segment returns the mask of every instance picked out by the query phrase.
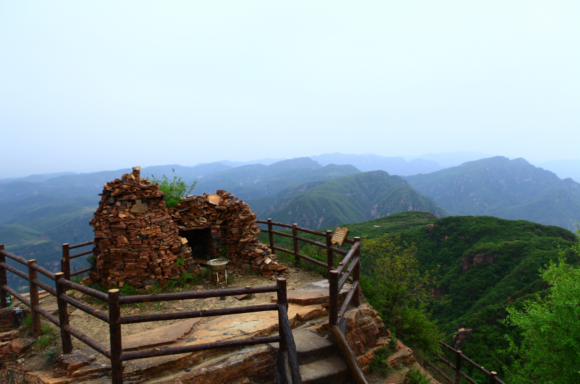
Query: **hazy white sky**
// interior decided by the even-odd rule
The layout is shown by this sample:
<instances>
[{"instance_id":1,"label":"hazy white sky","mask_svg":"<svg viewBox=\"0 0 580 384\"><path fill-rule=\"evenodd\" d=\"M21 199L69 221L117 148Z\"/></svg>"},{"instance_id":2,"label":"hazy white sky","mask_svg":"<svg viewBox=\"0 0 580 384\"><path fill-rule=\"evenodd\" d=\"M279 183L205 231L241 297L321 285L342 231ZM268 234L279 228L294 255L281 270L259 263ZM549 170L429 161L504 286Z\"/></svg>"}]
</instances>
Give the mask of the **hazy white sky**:
<instances>
[{"instance_id":1,"label":"hazy white sky","mask_svg":"<svg viewBox=\"0 0 580 384\"><path fill-rule=\"evenodd\" d=\"M371 153L388 156L417 155L427 152L475 151L539 161L580 157L580 1L518 1L286 1L6 1L0 0L0 177L63 171L81 172L174 163L188 165L225 159L287 158L332 152Z\"/></svg>"}]
</instances>

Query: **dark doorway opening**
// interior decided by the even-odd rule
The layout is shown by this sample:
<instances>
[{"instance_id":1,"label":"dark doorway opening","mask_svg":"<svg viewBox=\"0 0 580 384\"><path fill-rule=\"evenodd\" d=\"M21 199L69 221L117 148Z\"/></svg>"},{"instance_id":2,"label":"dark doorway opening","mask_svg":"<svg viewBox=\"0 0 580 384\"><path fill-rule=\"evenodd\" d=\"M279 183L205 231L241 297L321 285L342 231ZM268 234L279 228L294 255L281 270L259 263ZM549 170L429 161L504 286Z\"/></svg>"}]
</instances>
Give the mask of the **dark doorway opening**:
<instances>
[{"instance_id":1,"label":"dark doorway opening","mask_svg":"<svg viewBox=\"0 0 580 384\"><path fill-rule=\"evenodd\" d=\"M179 235L186 238L191 249L193 258L196 259L210 260L211 258L210 252L211 244L211 230L209 227L204 229L191 229L180 231Z\"/></svg>"}]
</instances>

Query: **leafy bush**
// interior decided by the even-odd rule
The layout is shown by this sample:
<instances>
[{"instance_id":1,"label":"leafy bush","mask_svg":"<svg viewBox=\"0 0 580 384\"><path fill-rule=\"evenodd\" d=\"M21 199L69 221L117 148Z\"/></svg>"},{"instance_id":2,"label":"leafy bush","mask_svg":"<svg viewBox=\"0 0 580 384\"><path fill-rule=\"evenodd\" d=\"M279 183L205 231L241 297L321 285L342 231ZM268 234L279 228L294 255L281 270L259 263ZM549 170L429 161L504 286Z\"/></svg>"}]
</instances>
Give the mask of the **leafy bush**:
<instances>
[{"instance_id":1,"label":"leafy bush","mask_svg":"<svg viewBox=\"0 0 580 384\"><path fill-rule=\"evenodd\" d=\"M119 290L120 290L120 294L123 296L129 296L134 295L137 293L136 289L132 286L128 284L124 284Z\"/></svg>"},{"instance_id":2,"label":"leafy bush","mask_svg":"<svg viewBox=\"0 0 580 384\"><path fill-rule=\"evenodd\" d=\"M419 370L412 367L408 372L404 383L407 384L432 384L432 381L425 375L420 371Z\"/></svg>"},{"instance_id":3,"label":"leafy bush","mask_svg":"<svg viewBox=\"0 0 580 384\"><path fill-rule=\"evenodd\" d=\"M23 323L21 324L25 325L23 326L30 329L31 328L33 323L32 316L30 313L23 318Z\"/></svg>"},{"instance_id":4,"label":"leafy bush","mask_svg":"<svg viewBox=\"0 0 580 384\"><path fill-rule=\"evenodd\" d=\"M510 344L505 352L513 357L514 361L511 366L503 368L508 372L511 383L528 383L534 381L545 383L576 383L580 382L580 324L580 269L566 263L566 253L561 249L559 262L551 262L541 273L542 277L551 287L549 294L544 297L537 296L524 304L523 309L513 308L508 308L507 323L516 326L521 332L523 339L520 346L510 337L506 336ZM575 244L572 249L580 256L580 244ZM580 238L580 229L577 234Z\"/></svg>"},{"instance_id":5,"label":"leafy bush","mask_svg":"<svg viewBox=\"0 0 580 384\"><path fill-rule=\"evenodd\" d=\"M48 364L52 364L54 361L57 355L57 351L56 347L53 346L45 351L44 354L45 358L45 362Z\"/></svg>"},{"instance_id":6,"label":"leafy bush","mask_svg":"<svg viewBox=\"0 0 580 384\"><path fill-rule=\"evenodd\" d=\"M39 350L43 350L51 344L53 340L53 337L49 336L40 336L36 341L36 348Z\"/></svg>"},{"instance_id":7,"label":"leafy bush","mask_svg":"<svg viewBox=\"0 0 580 384\"><path fill-rule=\"evenodd\" d=\"M385 361L391 353L390 349L384 348L379 348L374 352L374 356L369 366L370 373L379 370L384 377L388 377L393 370L391 366Z\"/></svg>"},{"instance_id":8,"label":"leafy bush","mask_svg":"<svg viewBox=\"0 0 580 384\"><path fill-rule=\"evenodd\" d=\"M158 184L160 189L164 192L165 196L165 203L168 208L172 208L176 206L184 197L191 193L195 187L198 181L195 181L190 185L184 182L181 177L174 176L171 181L165 174L158 180L153 174L151 177L151 182ZM172 169L174 175L176 170Z\"/></svg>"}]
</instances>

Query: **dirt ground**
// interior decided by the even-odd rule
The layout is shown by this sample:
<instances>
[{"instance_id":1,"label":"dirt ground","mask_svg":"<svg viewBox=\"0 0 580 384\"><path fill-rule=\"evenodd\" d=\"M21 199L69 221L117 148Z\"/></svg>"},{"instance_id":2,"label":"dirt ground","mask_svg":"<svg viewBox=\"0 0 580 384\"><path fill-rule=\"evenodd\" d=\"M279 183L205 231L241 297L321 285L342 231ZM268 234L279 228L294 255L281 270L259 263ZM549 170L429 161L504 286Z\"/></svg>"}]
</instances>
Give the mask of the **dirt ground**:
<instances>
[{"instance_id":1,"label":"dirt ground","mask_svg":"<svg viewBox=\"0 0 580 384\"><path fill-rule=\"evenodd\" d=\"M123 305L121 309L121 315L137 315L213 309L244 306L271 303L271 299L276 293L261 293L240 301L233 297L226 297L224 301L219 298L198 299ZM46 361L46 353L51 347L55 347L57 356L62 355L62 350L59 329L53 324L41 316L42 327L52 327L52 331L43 337L52 339L49 344L39 350L35 344L23 355L19 356L17 364L20 369L28 371L36 371L50 369L50 365ZM99 319L69 305L70 325L104 346L109 347L109 331L108 324ZM324 279L321 275L315 274L305 269L289 267L284 277L287 279L287 290L291 290ZM257 275L242 276L237 274L227 286L223 285L219 288L239 288L249 286L275 285L277 279L273 277L267 278ZM129 336L174 323L172 320L122 325L122 336ZM174 292L213 290L217 287L208 279L185 288L176 288ZM109 305L88 297L77 292L75 298L107 313ZM97 361L108 362L108 359L101 355L73 336L73 347L97 356ZM56 302L56 297L49 295L41 299L41 307L53 309ZM31 333L23 327L22 333L24 337L32 338ZM14 305L27 307L15 300ZM68 291L68 295L75 295L74 291Z\"/></svg>"}]
</instances>

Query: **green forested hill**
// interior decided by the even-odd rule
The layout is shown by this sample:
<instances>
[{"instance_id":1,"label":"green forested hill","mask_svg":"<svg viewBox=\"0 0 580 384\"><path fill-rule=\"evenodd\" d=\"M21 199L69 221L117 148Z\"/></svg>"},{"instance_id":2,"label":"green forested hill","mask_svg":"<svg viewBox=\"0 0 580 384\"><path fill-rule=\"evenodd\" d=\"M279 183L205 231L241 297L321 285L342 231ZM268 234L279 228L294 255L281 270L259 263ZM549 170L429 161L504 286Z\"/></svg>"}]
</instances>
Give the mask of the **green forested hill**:
<instances>
[{"instance_id":1,"label":"green forested hill","mask_svg":"<svg viewBox=\"0 0 580 384\"><path fill-rule=\"evenodd\" d=\"M580 185L571 179L562 180L553 173L532 165L523 159L510 160L504 157L494 157L465 163L459 166L424 175L418 175L406 177L411 186L424 195L430 197L442 208L452 215L488 215L502 218L527 220L549 225L557 225L571 230L575 228L575 223L580 220Z\"/></svg>"},{"instance_id":2,"label":"green forested hill","mask_svg":"<svg viewBox=\"0 0 580 384\"><path fill-rule=\"evenodd\" d=\"M526 221L512 221L492 217L452 216L439 219L427 213L419 212L405 212L362 223L346 224L351 236L379 237L385 234L401 236L401 242L414 243L418 248L418 257L424 270L432 270L440 265L438 282L440 286L435 294L448 296L450 302L443 305L436 305L431 308L432 313L444 332L449 343L458 326L473 329L473 333L461 347L465 355L489 369L500 371L504 362L497 350L508 346L503 334L507 333L518 339L517 332L501 323L507 314L506 308L511 305L519 305L534 293L543 292L548 288L541 279L538 271L551 260L558 259L558 246L567 249L577 240L573 233L560 227L542 225ZM291 244L277 237L280 246L291 248ZM363 271L372 278L372 271L366 268L363 253ZM571 258L569 262L578 263L577 258Z\"/></svg>"},{"instance_id":3,"label":"green forested hill","mask_svg":"<svg viewBox=\"0 0 580 384\"><path fill-rule=\"evenodd\" d=\"M353 165L328 165L324 167L309 158L300 158L278 162L268 166L257 164L239 167L216 173L200 180L194 193L215 193L216 190L223 189L234 194L241 199L255 199L271 195L286 188L297 185L322 180L360 173Z\"/></svg>"},{"instance_id":4,"label":"green forested hill","mask_svg":"<svg viewBox=\"0 0 580 384\"><path fill-rule=\"evenodd\" d=\"M445 212L428 199L422 196L410 187L405 180L397 176L391 176L383 171L373 171L294 186L267 197L248 201L253 210L257 212L260 219L271 218L276 221L291 223L297 223L301 226L311 228L324 228L343 223L359 222L407 211L424 211L443 216Z\"/></svg>"}]
</instances>

